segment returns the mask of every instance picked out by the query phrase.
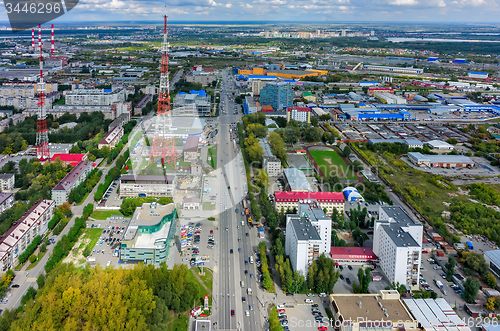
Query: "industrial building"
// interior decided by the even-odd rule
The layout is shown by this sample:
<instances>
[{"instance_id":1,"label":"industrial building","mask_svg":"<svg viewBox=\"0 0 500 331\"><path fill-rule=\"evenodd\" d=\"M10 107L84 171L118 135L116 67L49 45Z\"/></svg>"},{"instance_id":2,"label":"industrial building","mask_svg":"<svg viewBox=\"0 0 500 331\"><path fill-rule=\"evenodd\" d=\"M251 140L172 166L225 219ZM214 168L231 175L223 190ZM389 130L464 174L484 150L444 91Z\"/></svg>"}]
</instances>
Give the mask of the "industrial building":
<instances>
[{"instance_id":1,"label":"industrial building","mask_svg":"<svg viewBox=\"0 0 500 331\"><path fill-rule=\"evenodd\" d=\"M466 156L460 155L424 155L418 152L408 152L408 159L414 164L418 166L432 167L447 168L453 168L474 167L475 163L473 160Z\"/></svg>"},{"instance_id":2,"label":"industrial building","mask_svg":"<svg viewBox=\"0 0 500 331\"><path fill-rule=\"evenodd\" d=\"M93 163L90 161L81 161L52 189L52 198L55 202L56 206L62 205L64 203L68 202L69 195L72 190L77 187L80 183L84 182L88 175L93 169Z\"/></svg>"},{"instance_id":3,"label":"industrial building","mask_svg":"<svg viewBox=\"0 0 500 331\"><path fill-rule=\"evenodd\" d=\"M273 155L267 140L263 139L259 139L259 143L262 148L264 152L262 162L262 166L266 171L269 176L279 176L283 170L283 168L280 159Z\"/></svg>"},{"instance_id":4,"label":"industrial building","mask_svg":"<svg viewBox=\"0 0 500 331\"><path fill-rule=\"evenodd\" d=\"M500 250L492 250L484 252L484 256L485 260L488 265L491 272L495 274L496 277L500 277Z\"/></svg>"},{"instance_id":5,"label":"industrial building","mask_svg":"<svg viewBox=\"0 0 500 331\"><path fill-rule=\"evenodd\" d=\"M298 203L297 214L286 214L286 221L285 254L289 256L291 266L294 271L298 271L305 276L308 272L308 266L322 254L328 254L331 246L331 219L325 216L319 203L314 200Z\"/></svg>"},{"instance_id":6,"label":"industrial building","mask_svg":"<svg viewBox=\"0 0 500 331\"><path fill-rule=\"evenodd\" d=\"M468 323L462 320L444 298L440 298L436 299L402 299L404 305L415 318L418 323L419 330L427 331L436 331L440 330L445 331L471 331Z\"/></svg>"},{"instance_id":7,"label":"industrial building","mask_svg":"<svg viewBox=\"0 0 500 331\"><path fill-rule=\"evenodd\" d=\"M387 104L407 104L407 100L405 98L398 96L394 94L388 93L375 93L374 95L383 102Z\"/></svg>"},{"instance_id":8,"label":"industrial building","mask_svg":"<svg viewBox=\"0 0 500 331\"><path fill-rule=\"evenodd\" d=\"M109 149L113 149L120 141L124 134L124 130L122 126L118 126L114 128L99 142L98 147L98 149L102 149L104 147L108 147Z\"/></svg>"},{"instance_id":9,"label":"industrial building","mask_svg":"<svg viewBox=\"0 0 500 331\"><path fill-rule=\"evenodd\" d=\"M120 179L120 197L136 197L140 194L144 194L149 197L166 197L173 196L174 190L174 176L150 175L122 175Z\"/></svg>"},{"instance_id":10,"label":"industrial building","mask_svg":"<svg viewBox=\"0 0 500 331\"><path fill-rule=\"evenodd\" d=\"M297 208L299 203L310 200L317 200L323 210L326 207L327 215L331 215L334 207L341 216L344 212L344 208L345 200L344 195L340 192L301 192L279 191L274 191L275 199L275 209L278 211L290 209Z\"/></svg>"},{"instance_id":11,"label":"industrial building","mask_svg":"<svg viewBox=\"0 0 500 331\"><path fill-rule=\"evenodd\" d=\"M400 299L400 295L398 291L394 290L382 290L378 293L362 294L354 294L336 293L330 295L329 306L335 322L335 329L342 331L356 331L373 330L396 331L415 331L419 330L417 322Z\"/></svg>"},{"instance_id":12,"label":"industrial building","mask_svg":"<svg viewBox=\"0 0 500 331\"><path fill-rule=\"evenodd\" d=\"M438 140L432 140L424 143L424 145L428 146L432 149L439 150L450 150L450 151L454 149L454 146L446 142Z\"/></svg>"},{"instance_id":13,"label":"industrial building","mask_svg":"<svg viewBox=\"0 0 500 331\"><path fill-rule=\"evenodd\" d=\"M468 70L467 77L481 79L488 79L488 73L479 72L475 72L469 71Z\"/></svg>"},{"instance_id":14,"label":"industrial building","mask_svg":"<svg viewBox=\"0 0 500 331\"><path fill-rule=\"evenodd\" d=\"M210 96L206 94L206 92L202 90L200 91L196 91L192 90L189 94L182 92L178 93L174 98L173 103L172 115L181 116L209 116L211 113L211 107Z\"/></svg>"},{"instance_id":15,"label":"industrial building","mask_svg":"<svg viewBox=\"0 0 500 331\"><path fill-rule=\"evenodd\" d=\"M190 162L196 160L198 157L198 150L199 136L195 135L188 136L186 140L186 144L184 145L183 152L183 157L185 162Z\"/></svg>"},{"instance_id":16,"label":"industrial building","mask_svg":"<svg viewBox=\"0 0 500 331\"><path fill-rule=\"evenodd\" d=\"M0 257L2 272L4 272L18 262L18 256L23 253L36 236L44 234L48 228L48 223L52 218L54 214L55 204L53 200L39 200L17 221L15 222L7 232L0 237Z\"/></svg>"},{"instance_id":17,"label":"industrial building","mask_svg":"<svg viewBox=\"0 0 500 331\"><path fill-rule=\"evenodd\" d=\"M124 102L126 98L125 89L121 88L113 89L75 89L67 93L65 97L66 101L66 105L72 106L91 105L110 105L116 102Z\"/></svg>"},{"instance_id":18,"label":"industrial building","mask_svg":"<svg viewBox=\"0 0 500 331\"><path fill-rule=\"evenodd\" d=\"M2 192L10 190L14 188L15 182L15 174L11 173L4 173L0 174L0 191L2 191Z\"/></svg>"},{"instance_id":19,"label":"industrial building","mask_svg":"<svg viewBox=\"0 0 500 331\"><path fill-rule=\"evenodd\" d=\"M313 190L307 179L305 175L302 171L297 168L287 168L283 170L284 176L284 180L285 184L284 188L289 191L296 192L312 192Z\"/></svg>"},{"instance_id":20,"label":"industrial building","mask_svg":"<svg viewBox=\"0 0 500 331\"><path fill-rule=\"evenodd\" d=\"M363 65L363 69L366 70L374 71L389 72L407 74L422 74L424 71L424 69L409 67L404 68L402 67L379 66L375 65Z\"/></svg>"},{"instance_id":21,"label":"industrial building","mask_svg":"<svg viewBox=\"0 0 500 331\"><path fill-rule=\"evenodd\" d=\"M274 71L268 70L266 74L280 77L284 79L302 79L306 77L319 76L325 75L328 74L328 70L311 70L313 69L305 70L290 70L284 69L286 70L278 70Z\"/></svg>"},{"instance_id":22,"label":"industrial building","mask_svg":"<svg viewBox=\"0 0 500 331\"><path fill-rule=\"evenodd\" d=\"M262 88L260 96L260 103L263 105L271 105L274 111L281 111L289 107L293 107L293 90L289 82L270 82Z\"/></svg>"},{"instance_id":23,"label":"industrial building","mask_svg":"<svg viewBox=\"0 0 500 331\"><path fill-rule=\"evenodd\" d=\"M299 122L305 122L310 123L311 113L311 109L308 107L288 107L286 110L287 118L287 122L288 122L292 119Z\"/></svg>"},{"instance_id":24,"label":"industrial building","mask_svg":"<svg viewBox=\"0 0 500 331\"><path fill-rule=\"evenodd\" d=\"M146 264L159 265L167 260L170 246L170 242L176 231L176 220L177 212L174 202L167 205L161 205L156 202L146 203L136 209L121 241L120 250L120 258L123 262L130 263L137 263L141 262Z\"/></svg>"},{"instance_id":25,"label":"industrial building","mask_svg":"<svg viewBox=\"0 0 500 331\"><path fill-rule=\"evenodd\" d=\"M408 288L418 289L422 246L423 230L422 224L413 221L400 206L380 206L379 219L375 221L374 228L373 247L373 251L380 261L379 265L382 270L391 284L398 282Z\"/></svg>"}]
</instances>

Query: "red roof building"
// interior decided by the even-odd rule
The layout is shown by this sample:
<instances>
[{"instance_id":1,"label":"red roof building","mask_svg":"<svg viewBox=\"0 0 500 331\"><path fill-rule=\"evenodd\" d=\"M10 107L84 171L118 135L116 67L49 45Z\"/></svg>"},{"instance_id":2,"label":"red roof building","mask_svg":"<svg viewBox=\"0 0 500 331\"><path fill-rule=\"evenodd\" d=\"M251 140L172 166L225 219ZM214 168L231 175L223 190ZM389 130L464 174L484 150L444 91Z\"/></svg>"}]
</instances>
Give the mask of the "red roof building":
<instances>
[{"instance_id":1,"label":"red roof building","mask_svg":"<svg viewBox=\"0 0 500 331\"><path fill-rule=\"evenodd\" d=\"M288 107L286 111L287 117L287 123L291 119L295 120L299 122L305 122L310 123L311 109L307 107Z\"/></svg>"},{"instance_id":2,"label":"red roof building","mask_svg":"<svg viewBox=\"0 0 500 331\"><path fill-rule=\"evenodd\" d=\"M303 202L305 200L317 200L321 208L326 208L327 212L326 215L330 215L335 207L339 213L343 214L344 210L345 198L342 192L302 192L280 191L275 191L275 202L276 210L280 211L282 207L285 211L289 209L297 208L299 202Z\"/></svg>"},{"instance_id":3,"label":"red roof building","mask_svg":"<svg viewBox=\"0 0 500 331\"><path fill-rule=\"evenodd\" d=\"M87 153L83 154L56 154L51 158L51 162L55 162L58 158L59 159L61 160L64 166L70 165L75 166L80 162L82 161L86 161L88 157Z\"/></svg>"},{"instance_id":4,"label":"red roof building","mask_svg":"<svg viewBox=\"0 0 500 331\"><path fill-rule=\"evenodd\" d=\"M335 261L335 265L352 265L359 266L370 265L374 265L378 263L378 259L371 248L365 247L331 247L330 252L331 258Z\"/></svg>"},{"instance_id":5,"label":"red roof building","mask_svg":"<svg viewBox=\"0 0 500 331\"><path fill-rule=\"evenodd\" d=\"M271 105L262 105L261 108L263 112L272 112L274 111Z\"/></svg>"}]
</instances>

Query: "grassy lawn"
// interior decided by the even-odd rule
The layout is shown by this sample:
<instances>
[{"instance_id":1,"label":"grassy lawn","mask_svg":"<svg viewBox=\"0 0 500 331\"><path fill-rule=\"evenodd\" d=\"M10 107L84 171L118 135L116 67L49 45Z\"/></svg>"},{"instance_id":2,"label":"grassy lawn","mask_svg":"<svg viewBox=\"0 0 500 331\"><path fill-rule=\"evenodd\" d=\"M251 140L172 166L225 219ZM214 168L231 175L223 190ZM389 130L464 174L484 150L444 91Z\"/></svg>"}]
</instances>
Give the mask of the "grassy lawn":
<instances>
[{"instance_id":1,"label":"grassy lawn","mask_svg":"<svg viewBox=\"0 0 500 331\"><path fill-rule=\"evenodd\" d=\"M190 166L191 164L191 162L186 162L181 159L179 159L179 166L182 167Z\"/></svg>"},{"instance_id":2,"label":"grassy lawn","mask_svg":"<svg viewBox=\"0 0 500 331\"><path fill-rule=\"evenodd\" d=\"M101 236L103 229L95 228L87 228L84 233L83 240L88 239L90 239L90 241L88 245L86 246L94 247L98 241Z\"/></svg>"},{"instance_id":3,"label":"grassy lawn","mask_svg":"<svg viewBox=\"0 0 500 331\"><path fill-rule=\"evenodd\" d=\"M202 206L203 210L215 210L215 202L203 202Z\"/></svg>"},{"instance_id":4,"label":"grassy lawn","mask_svg":"<svg viewBox=\"0 0 500 331\"><path fill-rule=\"evenodd\" d=\"M95 210L90 216L92 218L99 220L105 220L113 215L122 215L122 213L121 212L117 210L109 211L99 211Z\"/></svg>"},{"instance_id":5,"label":"grassy lawn","mask_svg":"<svg viewBox=\"0 0 500 331\"><path fill-rule=\"evenodd\" d=\"M217 145L210 147L207 154L209 158L210 157L211 157L210 162L207 158L207 162L208 164L209 162L213 169L216 169L217 165Z\"/></svg>"},{"instance_id":6,"label":"grassy lawn","mask_svg":"<svg viewBox=\"0 0 500 331\"><path fill-rule=\"evenodd\" d=\"M202 275L199 276L203 281L206 287L212 291L213 279L213 275L211 270L207 268L204 268L205 275L202 276Z\"/></svg>"},{"instance_id":7,"label":"grassy lawn","mask_svg":"<svg viewBox=\"0 0 500 331\"><path fill-rule=\"evenodd\" d=\"M332 150L308 150L324 174L326 179L333 175L338 177L340 179L357 180L357 178L353 172L336 152Z\"/></svg>"}]
</instances>

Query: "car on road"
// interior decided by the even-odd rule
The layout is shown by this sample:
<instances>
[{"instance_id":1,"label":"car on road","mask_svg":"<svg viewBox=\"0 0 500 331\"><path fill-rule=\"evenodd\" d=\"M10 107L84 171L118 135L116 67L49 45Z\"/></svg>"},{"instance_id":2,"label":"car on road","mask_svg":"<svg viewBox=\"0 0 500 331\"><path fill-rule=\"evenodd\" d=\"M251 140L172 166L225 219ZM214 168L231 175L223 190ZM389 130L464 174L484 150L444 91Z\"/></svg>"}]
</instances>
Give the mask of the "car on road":
<instances>
[{"instance_id":1,"label":"car on road","mask_svg":"<svg viewBox=\"0 0 500 331\"><path fill-rule=\"evenodd\" d=\"M231 316L234 316L234 310L231 310Z\"/></svg>"},{"instance_id":2,"label":"car on road","mask_svg":"<svg viewBox=\"0 0 500 331\"><path fill-rule=\"evenodd\" d=\"M210 230L210 234L213 234L213 230Z\"/></svg>"},{"instance_id":3,"label":"car on road","mask_svg":"<svg viewBox=\"0 0 500 331\"><path fill-rule=\"evenodd\" d=\"M242 298L242 302L246 302L246 297L243 296Z\"/></svg>"},{"instance_id":4,"label":"car on road","mask_svg":"<svg viewBox=\"0 0 500 331\"><path fill-rule=\"evenodd\" d=\"M17 284L15 284L10 287L14 288L18 288L21 286Z\"/></svg>"},{"instance_id":5,"label":"car on road","mask_svg":"<svg viewBox=\"0 0 500 331\"><path fill-rule=\"evenodd\" d=\"M249 314L249 310L246 310L245 313L245 314L248 318Z\"/></svg>"},{"instance_id":6,"label":"car on road","mask_svg":"<svg viewBox=\"0 0 500 331\"><path fill-rule=\"evenodd\" d=\"M277 310L278 314L284 314L285 313L285 309L279 309Z\"/></svg>"},{"instance_id":7,"label":"car on road","mask_svg":"<svg viewBox=\"0 0 500 331\"><path fill-rule=\"evenodd\" d=\"M351 284L351 282L349 278L346 278L346 280L347 284Z\"/></svg>"},{"instance_id":8,"label":"car on road","mask_svg":"<svg viewBox=\"0 0 500 331\"><path fill-rule=\"evenodd\" d=\"M244 271L245 275L248 274L248 270L245 269Z\"/></svg>"},{"instance_id":9,"label":"car on road","mask_svg":"<svg viewBox=\"0 0 500 331\"><path fill-rule=\"evenodd\" d=\"M319 307L318 304L314 304L310 307L317 308Z\"/></svg>"},{"instance_id":10,"label":"car on road","mask_svg":"<svg viewBox=\"0 0 500 331\"><path fill-rule=\"evenodd\" d=\"M246 266L248 263L248 261L247 260L244 261L245 263Z\"/></svg>"},{"instance_id":11,"label":"car on road","mask_svg":"<svg viewBox=\"0 0 500 331\"><path fill-rule=\"evenodd\" d=\"M249 309L252 310L253 310L253 305L251 304L249 304Z\"/></svg>"},{"instance_id":12,"label":"car on road","mask_svg":"<svg viewBox=\"0 0 500 331\"><path fill-rule=\"evenodd\" d=\"M352 266L349 265L348 268L349 270L353 270Z\"/></svg>"},{"instance_id":13,"label":"car on road","mask_svg":"<svg viewBox=\"0 0 500 331\"><path fill-rule=\"evenodd\" d=\"M344 278L344 277L341 273L340 276L339 276L342 281Z\"/></svg>"},{"instance_id":14,"label":"car on road","mask_svg":"<svg viewBox=\"0 0 500 331\"><path fill-rule=\"evenodd\" d=\"M285 305L279 305L278 304L277 309L285 309Z\"/></svg>"},{"instance_id":15,"label":"car on road","mask_svg":"<svg viewBox=\"0 0 500 331\"><path fill-rule=\"evenodd\" d=\"M254 278L254 276L252 272L250 275L250 278Z\"/></svg>"},{"instance_id":16,"label":"car on road","mask_svg":"<svg viewBox=\"0 0 500 331\"><path fill-rule=\"evenodd\" d=\"M230 249L230 254L233 254L233 249Z\"/></svg>"},{"instance_id":17,"label":"car on road","mask_svg":"<svg viewBox=\"0 0 500 331\"><path fill-rule=\"evenodd\" d=\"M311 299L305 299L305 301L304 299L305 303L313 303L313 300Z\"/></svg>"},{"instance_id":18,"label":"car on road","mask_svg":"<svg viewBox=\"0 0 500 331\"><path fill-rule=\"evenodd\" d=\"M307 293L307 295L306 293L307 297L313 297L316 295L313 293Z\"/></svg>"}]
</instances>

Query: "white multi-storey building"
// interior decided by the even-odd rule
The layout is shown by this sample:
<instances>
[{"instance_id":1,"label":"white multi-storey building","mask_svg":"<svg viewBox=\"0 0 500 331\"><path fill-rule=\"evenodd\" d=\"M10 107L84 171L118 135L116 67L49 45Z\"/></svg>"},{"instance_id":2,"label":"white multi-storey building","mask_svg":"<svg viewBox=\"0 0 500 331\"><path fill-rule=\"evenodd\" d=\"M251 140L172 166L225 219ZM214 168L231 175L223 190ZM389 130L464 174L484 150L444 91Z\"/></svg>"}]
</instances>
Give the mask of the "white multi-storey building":
<instances>
[{"instance_id":1,"label":"white multi-storey building","mask_svg":"<svg viewBox=\"0 0 500 331\"><path fill-rule=\"evenodd\" d=\"M55 203L53 200L39 200L17 221L12 226L5 234L0 237L0 263L3 273L17 263L17 257L24 252L27 247L37 235L42 235L47 231L48 223L54 215Z\"/></svg>"},{"instance_id":2,"label":"white multi-storey building","mask_svg":"<svg viewBox=\"0 0 500 331\"><path fill-rule=\"evenodd\" d=\"M52 189L52 199L55 201L56 205L61 205L66 202L68 202L68 199L70 192L86 179L88 175L92 170L92 166L93 162L89 161L81 161Z\"/></svg>"},{"instance_id":3,"label":"white multi-storey building","mask_svg":"<svg viewBox=\"0 0 500 331\"><path fill-rule=\"evenodd\" d=\"M373 251L379 259L381 268L390 283L396 282L414 288L418 288L419 280L422 245L423 233L423 228L422 224L416 222L411 219L400 206L380 206L379 219L375 221L374 228Z\"/></svg>"},{"instance_id":4,"label":"white multi-storey building","mask_svg":"<svg viewBox=\"0 0 500 331\"><path fill-rule=\"evenodd\" d=\"M15 179L15 174L9 173L2 173L4 174L0 174L0 190L3 191L7 191L12 189L13 187L14 189Z\"/></svg>"},{"instance_id":5,"label":"white multi-storey building","mask_svg":"<svg viewBox=\"0 0 500 331\"><path fill-rule=\"evenodd\" d=\"M281 174L283 170L282 165L280 159L279 159L272 154L270 147L267 141L268 140L260 139L259 138L259 142L264 151L262 163L263 167L266 171L269 176L277 176Z\"/></svg>"},{"instance_id":6,"label":"white multi-storey building","mask_svg":"<svg viewBox=\"0 0 500 331\"><path fill-rule=\"evenodd\" d=\"M305 122L310 123L311 111L311 109L307 107L288 107L286 112L287 114L287 121L291 121L289 120L292 119L299 122Z\"/></svg>"},{"instance_id":7,"label":"white multi-storey building","mask_svg":"<svg viewBox=\"0 0 500 331\"><path fill-rule=\"evenodd\" d=\"M150 175L123 175L120 179L120 197L136 197L140 194L145 194L146 196L159 197L165 197L172 196L174 192L174 176Z\"/></svg>"},{"instance_id":8,"label":"white multi-storey building","mask_svg":"<svg viewBox=\"0 0 500 331\"><path fill-rule=\"evenodd\" d=\"M66 94L66 105L111 105L115 102L124 102L126 97L125 94L125 90L122 88L118 88L113 90L101 89L75 89L71 91Z\"/></svg>"},{"instance_id":9,"label":"white multi-storey building","mask_svg":"<svg viewBox=\"0 0 500 331\"><path fill-rule=\"evenodd\" d=\"M286 217L286 229L285 254L289 256L292 269L300 272L305 276L308 271L308 266L322 254L329 254L331 243L331 219L326 217L317 201L313 200L307 203L300 203L298 206L298 214L288 214Z\"/></svg>"}]
</instances>

